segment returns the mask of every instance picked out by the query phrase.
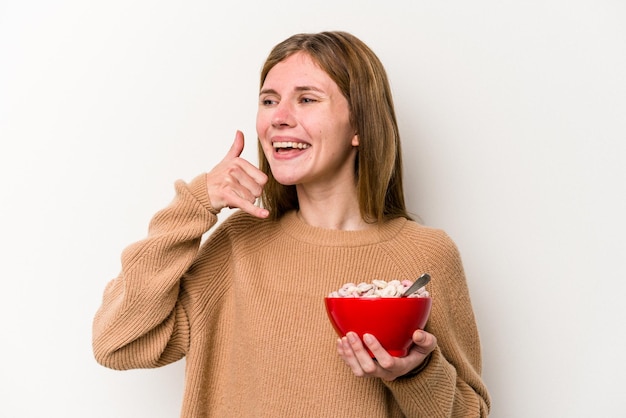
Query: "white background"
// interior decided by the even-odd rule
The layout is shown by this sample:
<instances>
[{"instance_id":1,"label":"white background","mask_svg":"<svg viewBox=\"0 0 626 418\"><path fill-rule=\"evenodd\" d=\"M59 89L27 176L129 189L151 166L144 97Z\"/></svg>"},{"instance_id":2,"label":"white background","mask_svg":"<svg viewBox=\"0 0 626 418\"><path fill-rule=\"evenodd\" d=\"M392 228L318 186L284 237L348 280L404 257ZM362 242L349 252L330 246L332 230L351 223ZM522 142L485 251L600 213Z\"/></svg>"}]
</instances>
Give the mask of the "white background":
<instances>
[{"instance_id":1,"label":"white background","mask_svg":"<svg viewBox=\"0 0 626 418\"><path fill-rule=\"evenodd\" d=\"M172 199L175 179L189 179L215 165L225 154L238 128L247 135L246 157L257 162L254 125L260 68L271 47L293 33L334 29L349 30L370 45L386 65L394 92L403 140L409 206L426 224L446 229L462 252L483 344L484 377L493 397L492 417L616 417L624 414L625 283L626 151L626 4L620 0L464 1L241 1L237 2L175 1L0 0L0 219L2 274L0 298L0 417L176 417L181 403L184 361L160 369L117 372L96 365L91 352L91 322L106 282L118 274L120 253L126 245L144 236L150 216Z\"/></svg>"}]
</instances>

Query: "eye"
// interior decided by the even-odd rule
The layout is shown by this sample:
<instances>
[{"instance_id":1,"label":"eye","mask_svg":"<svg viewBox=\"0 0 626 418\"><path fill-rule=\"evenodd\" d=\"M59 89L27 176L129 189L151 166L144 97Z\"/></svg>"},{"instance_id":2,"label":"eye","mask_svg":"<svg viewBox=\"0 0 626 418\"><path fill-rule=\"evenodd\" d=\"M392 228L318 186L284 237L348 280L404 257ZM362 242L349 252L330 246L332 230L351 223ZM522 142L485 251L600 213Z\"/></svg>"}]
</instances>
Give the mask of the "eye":
<instances>
[{"instance_id":1,"label":"eye","mask_svg":"<svg viewBox=\"0 0 626 418\"><path fill-rule=\"evenodd\" d=\"M277 100L275 100L271 98L264 98L260 100L260 104L264 106L270 106L275 105L278 103Z\"/></svg>"},{"instance_id":2,"label":"eye","mask_svg":"<svg viewBox=\"0 0 626 418\"><path fill-rule=\"evenodd\" d=\"M304 97L300 99L301 103L306 103L304 104L311 103L317 102L317 100L313 98L308 97Z\"/></svg>"}]
</instances>

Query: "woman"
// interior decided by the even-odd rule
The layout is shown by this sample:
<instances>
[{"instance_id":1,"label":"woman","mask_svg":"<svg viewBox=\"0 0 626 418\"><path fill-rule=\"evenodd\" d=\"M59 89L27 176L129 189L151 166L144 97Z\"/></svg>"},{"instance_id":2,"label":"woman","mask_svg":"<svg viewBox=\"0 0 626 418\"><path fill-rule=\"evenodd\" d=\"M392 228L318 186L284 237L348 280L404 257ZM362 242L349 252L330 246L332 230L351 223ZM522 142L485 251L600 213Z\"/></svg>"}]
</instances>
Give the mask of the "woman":
<instances>
[{"instance_id":1,"label":"woman","mask_svg":"<svg viewBox=\"0 0 626 418\"><path fill-rule=\"evenodd\" d=\"M182 417L262 416L267 417L472 417L488 415L490 399L481 377L480 343L457 247L444 232L413 223L405 210L399 137L388 80L383 67L372 51L360 40L342 31L294 35L273 48L263 68L256 127L259 141L260 169L239 157L245 145L240 131L226 157L213 169L188 183L177 181L175 200L152 218L147 238L124 249L120 276L108 285L94 323L94 354L101 364L116 369L158 367L186 357L186 373ZM323 307L323 297L346 282L370 281L376 278L413 279L426 270L436 279L428 286L434 302L427 329L413 334L414 346L406 358L391 357L372 335L363 339L377 360L371 358L361 340L352 333L337 340ZM201 244L203 234L217 223L217 214L225 207L239 208Z\"/></svg>"}]
</instances>

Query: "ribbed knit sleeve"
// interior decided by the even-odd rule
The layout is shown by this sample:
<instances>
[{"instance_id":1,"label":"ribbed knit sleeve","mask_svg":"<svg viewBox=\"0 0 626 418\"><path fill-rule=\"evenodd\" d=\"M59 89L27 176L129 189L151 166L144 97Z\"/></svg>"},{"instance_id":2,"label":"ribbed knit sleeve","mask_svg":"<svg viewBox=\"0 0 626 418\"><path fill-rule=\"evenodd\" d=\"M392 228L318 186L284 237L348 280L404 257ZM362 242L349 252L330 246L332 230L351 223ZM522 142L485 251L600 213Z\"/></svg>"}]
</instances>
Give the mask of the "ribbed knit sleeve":
<instances>
[{"instance_id":1,"label":"ribbed knit sleeve","mask_svg":"<svg viewBox=\"0 0 626 418\"><path fill-rule=\"evenodd\" d=\"M93 324L93 349L96 360L104 366L115 369L123 369L156 367L176 361L185 355L189 345L189 321L179 297L180 280L198 253L202 235L217 222L216 214L210 203L206 189L205 175L200 175L188 184L178 180L175 185L176 196L168 206L156 214L150 222L148 236L144 239L129 246L123 251L121 259L121 272L118 277L110 282L105 289L101 306L97 312Z\"/></svg>"},{"instance_id":2,"label":"ribbed knit sleeve","mask_svg":"<svg viewBox=\"0 0 626 418\"><path fill-rule=\"evenodd\" d=\"M433 279L429 287L433 302L432 310L426 330L437 337L438 346L429 358L427 366L418 375L384 383L393 393L406 416L430 418L439 417L487 417L490 407L490 397L481 377L481 357L479 336L471 303L460 255L455 244L443 231L431 230L432 240L425 233L419 246L423 256L429 260L430 270Z\"/></svg>"}]
</instances>

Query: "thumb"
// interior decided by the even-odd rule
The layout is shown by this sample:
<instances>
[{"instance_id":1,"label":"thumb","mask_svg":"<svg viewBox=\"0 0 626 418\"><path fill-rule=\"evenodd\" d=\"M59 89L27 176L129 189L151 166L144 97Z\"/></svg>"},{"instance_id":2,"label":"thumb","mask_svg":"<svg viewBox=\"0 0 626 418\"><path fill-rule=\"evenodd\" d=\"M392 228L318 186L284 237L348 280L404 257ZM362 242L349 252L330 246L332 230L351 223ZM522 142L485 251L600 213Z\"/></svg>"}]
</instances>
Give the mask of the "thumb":
<instances>
[{"instance_id":1,"label":"thumb","mask_svg":"<svg viewBox=\"0 0 626 418\"><path fill-rule=\"evenodd\" d=\"M231 159L236 158L240 156L243 150L244 146L244 136L241 131L237 130L234 141L225 158L226 159Z\"/></svg>"}]
</instances>

